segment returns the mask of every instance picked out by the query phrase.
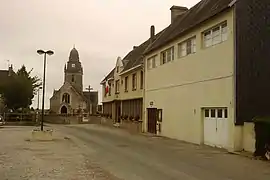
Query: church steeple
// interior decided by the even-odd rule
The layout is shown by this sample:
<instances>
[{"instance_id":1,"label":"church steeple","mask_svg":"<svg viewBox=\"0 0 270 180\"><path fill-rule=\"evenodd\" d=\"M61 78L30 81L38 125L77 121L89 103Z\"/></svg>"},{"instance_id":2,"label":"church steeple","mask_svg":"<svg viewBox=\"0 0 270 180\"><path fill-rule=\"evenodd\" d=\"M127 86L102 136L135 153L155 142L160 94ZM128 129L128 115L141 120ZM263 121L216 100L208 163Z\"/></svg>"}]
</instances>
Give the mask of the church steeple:
<instances>
[{"instance_id":1,"label":"church steeple","mask_svg":"<svg viewBox=\"0 0 270 180\"><path fill-rule=\"evenodd\" d=\"M82 82L83 82L82 78L83 74L83 69L81 63L79 59L79 54L76 48L74 46L73 48L70 52L69 59L67 63L67 65L65 65L65 82L69 82L71 84L80 92L84 91L83 90L82 88L83 86Z\"/></svg>"}]
</instances>

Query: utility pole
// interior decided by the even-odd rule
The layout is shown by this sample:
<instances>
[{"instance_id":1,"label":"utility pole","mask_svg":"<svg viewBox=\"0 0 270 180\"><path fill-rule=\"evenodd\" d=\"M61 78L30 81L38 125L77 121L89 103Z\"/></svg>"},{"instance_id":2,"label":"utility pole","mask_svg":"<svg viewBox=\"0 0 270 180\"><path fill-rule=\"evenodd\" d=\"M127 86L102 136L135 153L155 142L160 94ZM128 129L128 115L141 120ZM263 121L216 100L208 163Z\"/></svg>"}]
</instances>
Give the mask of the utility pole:
<instances>
[{"instance_id":1,"label":"utility pole","mask_svg":"<svg viewBox=\"0 0 270 180\"><path fill-rule=\"evenodd\" d=\"M90 85L85 89L89 91L89 101L88 99L89 103L88 101L89 105L89 117L92 113L92 109L91 98L90 93L91 95L91 90L93 90L93 87L92 89Z\"/></svg>"}]
</instances>

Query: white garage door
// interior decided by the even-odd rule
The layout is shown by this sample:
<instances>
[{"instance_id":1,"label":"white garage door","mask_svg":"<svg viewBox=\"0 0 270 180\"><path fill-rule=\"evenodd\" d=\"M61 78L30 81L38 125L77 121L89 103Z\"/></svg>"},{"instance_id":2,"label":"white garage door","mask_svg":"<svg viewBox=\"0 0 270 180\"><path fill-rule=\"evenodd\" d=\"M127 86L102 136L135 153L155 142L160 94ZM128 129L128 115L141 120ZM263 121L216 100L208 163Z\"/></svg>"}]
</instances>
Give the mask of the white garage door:
<instances>
[{"instance_id":1,"label":"white garage door","mask_svg":"<svg viewBox=\"0 0 270 180\"><path fill-rule=\"evenodd\" d=\"M217 147L226 148L228 143L229 131L228 111L227 108L210 108L204 110L204 144L211 146Z\"/></svg>"}]
</instances>

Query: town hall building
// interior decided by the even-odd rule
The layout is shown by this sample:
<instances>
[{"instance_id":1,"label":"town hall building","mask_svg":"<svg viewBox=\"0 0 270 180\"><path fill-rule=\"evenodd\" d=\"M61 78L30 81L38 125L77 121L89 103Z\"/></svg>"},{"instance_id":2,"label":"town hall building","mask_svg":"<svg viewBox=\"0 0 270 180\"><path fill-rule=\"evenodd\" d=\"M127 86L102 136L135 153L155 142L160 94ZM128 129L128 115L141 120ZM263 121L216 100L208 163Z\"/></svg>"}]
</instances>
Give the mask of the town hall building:
<instances>
[{"instance_id":1,"label":"town hall building","mask_svg":"<svg viewBox=\"0 0 270 180\"><path fill-rule=\"evenodd\" d=\"M96 112L98 101L98 91L91 91L89 94L89 91L83 91L84 86L83 85L83 68L79 58L79 54L75 47L70 51L69 59L67 63L64 68L64 83L60 89L53 91L53 95L50 99L50 112L58 114L71 114L86 113L95 114Z\"/></svg>"}]
</instances>

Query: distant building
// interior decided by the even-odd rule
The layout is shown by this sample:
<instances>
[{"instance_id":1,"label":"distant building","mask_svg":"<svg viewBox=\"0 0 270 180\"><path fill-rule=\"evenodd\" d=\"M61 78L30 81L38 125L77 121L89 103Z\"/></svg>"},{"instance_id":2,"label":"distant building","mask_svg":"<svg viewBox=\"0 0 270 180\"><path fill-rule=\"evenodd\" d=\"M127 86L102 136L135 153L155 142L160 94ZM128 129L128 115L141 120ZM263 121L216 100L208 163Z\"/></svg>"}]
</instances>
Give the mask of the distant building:
<instances>
[{"instance_id":1,"label":"distant building","mask_svg":"<svg viewBox=\"0 0 270 180\"><path fill-rule=\"evenodd\" d=\"M2 113L4 109L5 105L4 106L3 96L2 92L4 87L6 84L15 73L14 73L12 65L7 69L9 70L0 70L0 113Z\"/></svg>"},{"instance_id":2,"label":"distant building","mask_svg":"<svg viewBox=\"0 0 270 180\"><path fill-rule=\"evenodd\" d=\"M82 112L88 113L91 107L90 114L96 114L97 107L98 101L98 91L91 91L91 94L87 91L83 92L83 68L79 59L79 54L77 50L73 48L70 53L69 59L67 63L64 68L64 83L59 90L54 90L53 95L50 99L50 111L57 114L74 114L84 111Z\"/></svg>"}]
</instances>

